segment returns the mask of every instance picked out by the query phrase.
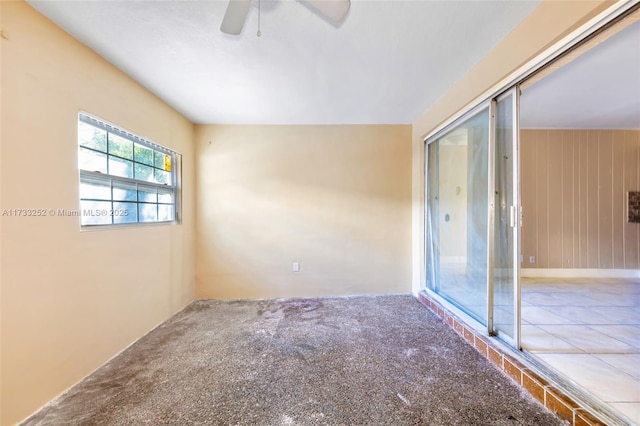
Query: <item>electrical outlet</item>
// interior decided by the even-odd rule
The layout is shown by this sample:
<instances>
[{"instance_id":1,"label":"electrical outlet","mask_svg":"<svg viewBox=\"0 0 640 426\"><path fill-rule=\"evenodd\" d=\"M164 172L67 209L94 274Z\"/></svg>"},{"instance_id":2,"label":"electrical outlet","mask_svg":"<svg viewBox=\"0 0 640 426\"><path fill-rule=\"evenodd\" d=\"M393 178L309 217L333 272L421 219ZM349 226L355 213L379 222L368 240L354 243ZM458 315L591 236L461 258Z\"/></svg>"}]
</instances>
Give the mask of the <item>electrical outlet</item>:
<instances>
[{"instance_id":1,"label":"electrical outlet","mask_svg":"<svg viewBox=\"0 0 640 426\"><path fill-rule=\"evenodd\" d=\"M299 272L299 263L297 262L293 262L292 268L293 272Z\"/></svg>"},{"instance_id":2,"label":"electrical outlet","mask_svg":"<svg viewBox=\"0 0 640 426\"><path fill-rule=\"evenodd\" d=\"M534 264L535 262L535 256L530 256L529 263Z\"/></svg>"}]
</instances>

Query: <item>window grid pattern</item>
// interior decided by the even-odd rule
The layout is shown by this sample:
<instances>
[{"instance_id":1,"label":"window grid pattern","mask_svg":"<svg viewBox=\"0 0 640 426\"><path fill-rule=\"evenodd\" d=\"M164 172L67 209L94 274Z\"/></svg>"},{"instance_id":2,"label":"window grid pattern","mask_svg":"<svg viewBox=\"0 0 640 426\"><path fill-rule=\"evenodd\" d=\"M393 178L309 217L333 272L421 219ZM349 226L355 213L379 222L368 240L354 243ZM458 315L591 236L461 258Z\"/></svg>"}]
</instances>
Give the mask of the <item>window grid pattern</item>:
<instances>
[{"instance_id":1,"label":"window grid pattern","mask_svg":"<svg viewBox=\"0 0 640 426\"><path fill-rule=\"evenodd\" d=\"M176 153L86 115L80 114L78 126L81 222L82 226L133 224L139 223L176 222Z\"/></svg>"}]
</instances>

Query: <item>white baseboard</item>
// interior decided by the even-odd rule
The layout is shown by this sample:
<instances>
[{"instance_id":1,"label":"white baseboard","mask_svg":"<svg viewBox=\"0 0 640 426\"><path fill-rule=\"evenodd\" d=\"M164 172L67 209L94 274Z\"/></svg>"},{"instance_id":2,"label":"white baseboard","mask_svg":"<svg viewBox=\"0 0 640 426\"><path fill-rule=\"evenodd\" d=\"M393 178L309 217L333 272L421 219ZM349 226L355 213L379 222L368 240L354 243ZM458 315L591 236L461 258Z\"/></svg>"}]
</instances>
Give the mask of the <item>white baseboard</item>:
<instances>
[{"instance_id":1,"label":"white baseboard","mask_svg":"<svg viewBox=\"0 0 640 426\"><path fill-rule=\"evenodd\" d=\"M586 278L590 277L597 278L636 278L640 279L640 269L561 269L521 268L521 277L557 278Z\"/></svg>"}]
</instances>

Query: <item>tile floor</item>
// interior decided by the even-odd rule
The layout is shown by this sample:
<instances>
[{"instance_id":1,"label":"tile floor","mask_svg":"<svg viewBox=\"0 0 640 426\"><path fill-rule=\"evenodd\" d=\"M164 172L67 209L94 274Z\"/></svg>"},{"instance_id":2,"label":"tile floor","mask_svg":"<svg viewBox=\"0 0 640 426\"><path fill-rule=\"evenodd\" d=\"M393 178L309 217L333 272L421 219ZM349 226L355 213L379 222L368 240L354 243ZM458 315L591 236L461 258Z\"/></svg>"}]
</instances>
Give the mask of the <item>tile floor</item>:
<instances>
[{"instance_id":1,"label":"tile floor","mask_svg":"<svg viewBox=\"0 0 640 426\"><path fill-rule=\"evenodd\" d=\"M522 344L525 349L640 426L640 279L555 279L522 278Z\"/></svg>"}]
</instances>

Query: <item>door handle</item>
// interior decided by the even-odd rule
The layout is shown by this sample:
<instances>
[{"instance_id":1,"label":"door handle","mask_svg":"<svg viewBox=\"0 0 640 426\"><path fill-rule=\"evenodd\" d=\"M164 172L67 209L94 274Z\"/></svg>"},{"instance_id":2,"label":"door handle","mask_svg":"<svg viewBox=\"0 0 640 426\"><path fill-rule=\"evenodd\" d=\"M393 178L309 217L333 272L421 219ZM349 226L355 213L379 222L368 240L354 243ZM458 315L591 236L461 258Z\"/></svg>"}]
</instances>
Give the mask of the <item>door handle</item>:
<instances>
[{"instance_id":1,"label":"door handle","mask_svg":"<svg viewBox=\"0 0 640 426\"><path fill-rule=\"evenodd\" d=\"M510 206L510 225L511 227L515 227L516 223L516 206L512 206L514 205Z\"/></svg>"}]
</instances>

